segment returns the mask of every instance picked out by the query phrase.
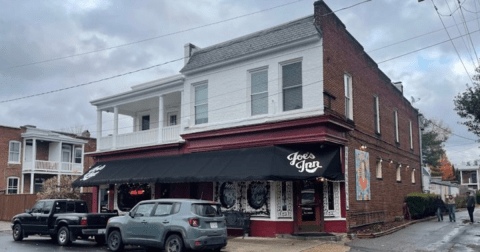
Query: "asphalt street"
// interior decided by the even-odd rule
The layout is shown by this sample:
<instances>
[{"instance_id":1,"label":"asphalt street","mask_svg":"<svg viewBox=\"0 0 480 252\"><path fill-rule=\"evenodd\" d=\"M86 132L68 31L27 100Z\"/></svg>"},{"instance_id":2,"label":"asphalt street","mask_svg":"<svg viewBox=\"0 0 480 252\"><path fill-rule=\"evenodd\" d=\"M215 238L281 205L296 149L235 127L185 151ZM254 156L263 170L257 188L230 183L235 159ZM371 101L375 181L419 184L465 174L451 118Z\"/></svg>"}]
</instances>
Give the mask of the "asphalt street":
<instances>
[{"instance_id":1,"label":"asphalt street","mask_svg":"<svg viewBox=\"0 0 480 252\"><path fill-rule=\"evenodd\" d=\"M468 219L468 214L466 210L456 213L457 218L455 222L449 222L448 215L444 215L444 221L439 223L436 219L430 221L422 222L412 225L393 234L373 239L356 239L346 244L352 247L351 252L399 251L420 252L430 251L441 252L459 252L480 251L480 223L470 224L462 223ZM480 210L478 207L474 213L474 221L480 221Z\"/></svg>"}]
</instances>

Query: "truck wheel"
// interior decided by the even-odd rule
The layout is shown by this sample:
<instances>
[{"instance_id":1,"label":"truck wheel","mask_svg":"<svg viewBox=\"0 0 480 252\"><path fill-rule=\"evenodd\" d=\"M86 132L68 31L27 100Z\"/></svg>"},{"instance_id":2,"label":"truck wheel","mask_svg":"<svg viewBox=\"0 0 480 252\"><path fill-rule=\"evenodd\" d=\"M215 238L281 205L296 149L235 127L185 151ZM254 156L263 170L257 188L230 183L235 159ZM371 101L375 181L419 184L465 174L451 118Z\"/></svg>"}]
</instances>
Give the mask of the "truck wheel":
<instances>
[{"instance_id":1,"label":"truck wheel","mask_svg":"<svg viewBox=\"0 0 480 252\"><path fill-rule=\"evenodd\" d=\"M113 230L108 236L107 244L109 249L113 251L114 252L123 250L124 246L120 232L117 230Z\"/></svg>"},{"instance_id":2,"label":"truck wheel","mask_svg":"<svg viewBox=\"0 0 480 252\"><path fill-rule=\"evenodd\" d=\"M14 225L13 230L13 239L16 241L22 241L24 237L23 234L23 232L21 224L18 223Z\"/></svg>"},{"instance_id":3,"label":"truck wheel","mask_svg":"<svg viewBox=\"0 0 480 252\"><path fill-rule=\"evenodd\" d=\"M99 236L95 236L95 241L98 245L102 245L105 244L105 236L103 235Z\"/></svg>"},{"instance_id":4,"label":"truck wheel","mask_svg":"<svg viewBox=\"0 0 480 252\"><path fill-rule=\"evenodd\" d=\"M69 227L64 226L60 228L57 234L57 241L59 245L64 246L68 245L71 243L70 236L70 232L68 228Z\"/></svg>"},{"instance_id":5,"label":"truck wheel","mask_svg":"<svg viewBox=\"0 0 480 252\"><path fill-rule=\"evenodd\" d=\"M168 252L183 252L183 241L181 237L177 235L173 234L171 235L170 235L166 241L165 246L165 251Z\"/></svg>"}]
</instances>

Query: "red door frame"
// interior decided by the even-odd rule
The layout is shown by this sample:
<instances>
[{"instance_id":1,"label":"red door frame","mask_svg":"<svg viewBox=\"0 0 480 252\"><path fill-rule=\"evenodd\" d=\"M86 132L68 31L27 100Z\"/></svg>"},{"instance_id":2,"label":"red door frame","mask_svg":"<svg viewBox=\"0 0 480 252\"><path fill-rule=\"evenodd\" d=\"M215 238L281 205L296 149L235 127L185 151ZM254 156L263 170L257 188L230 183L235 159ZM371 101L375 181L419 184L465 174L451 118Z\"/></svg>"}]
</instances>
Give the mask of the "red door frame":
<instances>
[{"instance_id":1,"label":"red door frame","mask_svg":"<svg viewBox=\"0 0 480 252\"><path fill-rule=\"evenodd\" d=\"M315 221L302 221L302 211L301 202L302 194L301 181L294 181L294 217L294 233L319 232L324 232L324 220L323 209L323 187L321 182L315 181L314 180L315 203L317 207L315 209Z\"/></svg>"}]
</instances>

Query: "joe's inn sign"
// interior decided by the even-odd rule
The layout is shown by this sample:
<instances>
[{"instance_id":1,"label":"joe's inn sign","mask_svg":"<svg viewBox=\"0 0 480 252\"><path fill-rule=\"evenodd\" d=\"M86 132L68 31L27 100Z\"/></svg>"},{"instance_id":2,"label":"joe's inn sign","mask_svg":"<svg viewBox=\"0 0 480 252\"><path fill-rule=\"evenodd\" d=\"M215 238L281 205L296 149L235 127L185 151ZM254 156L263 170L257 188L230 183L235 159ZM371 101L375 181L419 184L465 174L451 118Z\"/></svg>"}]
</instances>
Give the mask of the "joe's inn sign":
<instances>
[{"instance_id":1,"label":"joe's inn sign","mask_svg":"<svg viewBox=\"0 0 480 252\"><path fill-rule=\"evenodd\" d=\"M314 173L317 169L322 168L319 161L315 161L315 156L313 153L307 152L303 154L300 154L300 152L294 152L287 156L287 158L290 162L290 165L296 167L301 173L305 171L308 173Z\"/></svg>"}]
</instances>

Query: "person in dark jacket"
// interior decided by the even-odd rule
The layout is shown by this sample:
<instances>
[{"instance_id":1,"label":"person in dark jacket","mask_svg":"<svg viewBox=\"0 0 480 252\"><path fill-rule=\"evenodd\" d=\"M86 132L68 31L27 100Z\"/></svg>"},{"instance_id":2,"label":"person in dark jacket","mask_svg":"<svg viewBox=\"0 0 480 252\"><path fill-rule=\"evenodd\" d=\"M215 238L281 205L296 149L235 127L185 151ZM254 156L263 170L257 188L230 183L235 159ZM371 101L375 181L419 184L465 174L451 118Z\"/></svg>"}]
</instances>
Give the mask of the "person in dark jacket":
<instances>
[{"instance_id":1,"label":"person in dark jacket","mask_svg":"<svg viewBox=\"0 0 480 252\"><path fill-rule=\"evenodd\" d=\"M443 221L443 214L445 207L445 205L443 201L440 197L441 196L437 196L434 202L434 206L436 210L436 215L439 222L442 221Z\"/></svg>"},{"instance_id":2,"label":"person in dark jacket","mask_svg":"<svg viewBox=\"0 0 480 252\"><path fill-rule=\"evenodd\" d=\"M473 214L475 207L476 202L475 201L475 197L470 193L472 192L467 192L467 208L471 223L472 223L474 222L473 218Z\"/></svg>"}]
</instances>

